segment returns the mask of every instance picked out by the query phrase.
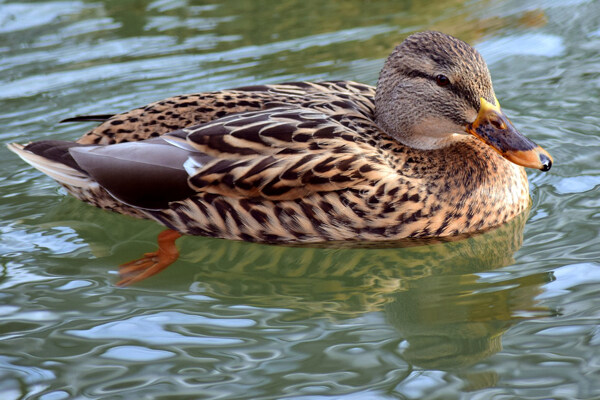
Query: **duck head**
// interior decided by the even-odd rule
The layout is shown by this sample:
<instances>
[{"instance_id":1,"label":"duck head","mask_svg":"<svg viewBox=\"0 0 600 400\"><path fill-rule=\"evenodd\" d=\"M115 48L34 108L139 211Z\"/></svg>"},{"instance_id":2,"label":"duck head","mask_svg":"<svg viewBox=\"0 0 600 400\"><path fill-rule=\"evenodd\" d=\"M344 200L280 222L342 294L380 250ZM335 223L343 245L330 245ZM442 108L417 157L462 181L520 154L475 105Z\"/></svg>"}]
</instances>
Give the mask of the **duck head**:
<instances>
[{"instance_id":1,"label":"duck head","mask_svg":"<svg viewBox=\"0 0 600 400\"><path fill-rule=\"evenodd\" d=\"M489 71L485 62L479 52L465 42L443 33L429 31L411 35L393 51L386 61L380 75L375 98L376 123L386 132L405 145L425 150L443 148L460 139L460 134L471 134L484 142L510 161L518 165L548 171L552 164L552 159L548 152L520 133L516 129L503 112L495 95Z\"/></svg>"}]
</instances>

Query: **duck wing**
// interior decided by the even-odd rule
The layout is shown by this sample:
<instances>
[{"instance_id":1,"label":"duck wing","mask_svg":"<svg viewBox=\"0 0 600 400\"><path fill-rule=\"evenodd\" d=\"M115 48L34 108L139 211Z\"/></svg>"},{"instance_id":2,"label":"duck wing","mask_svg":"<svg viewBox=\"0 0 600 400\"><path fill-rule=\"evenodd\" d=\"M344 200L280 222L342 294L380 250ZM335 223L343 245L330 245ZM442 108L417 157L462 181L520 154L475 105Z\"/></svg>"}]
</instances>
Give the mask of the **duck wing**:
<instances>
[{"instance_id":1,"label":"duck wing","mask_svg":"<svg viewBox=\"0 0 600 400\"><path fill-rule=\"evenodd\" d=\"M152 209L167 208L170 202L184 200L198 193L209 193L229 197L280 200L296 199L313 193L337 191L355 187L366 181L379 181L395 172L381 160L375 148L364 138L331 116L315 110L298 107L278 107L272 109L233 115L211 122L179 130L154 139L111 145L79 145L65 148L79 166L115 198L133 207Z\"/></svg>"},{"instance_id":2,"label":"duck wing","mask_svg":"<svg viewBox=\"0 0 600 400\"><path fill-rule=\"evenodd\" d=\"M378 180L394 172L379 157L375 149L362 137L330 116L312 109L278 107L272 109L229 116L210 123L188 128L165 135L163 139L190 153L184 165L189 176L188 183L194 190L232 197L259 197L271 200L289 200L299 198L315 192L327 192L351 188L367 180Z\"/></svg>"},{"instance_id":3,"label":"duck wing","mask_svg":"<svg viewBox=\"0 0 600 400\"><path fill-rule=\"evenodd\" d=\"M107 114L103 115L80 116L66 119L60 122L98 121L103 122L85 134L77 142L83 144L113 144L130 141L138 141L155 137L180 129L213 121L235 114L263 110L283 104L288 106L301 105L314 99L327 99L329 103L345 99L351 99L355 106L370 109L375 91L372 86L349 81L331 81L327 82L294 82L279 84L249 86L212 92L194 93L174 96L131 110L111 116Z\"/></svg>"}]
</instances>

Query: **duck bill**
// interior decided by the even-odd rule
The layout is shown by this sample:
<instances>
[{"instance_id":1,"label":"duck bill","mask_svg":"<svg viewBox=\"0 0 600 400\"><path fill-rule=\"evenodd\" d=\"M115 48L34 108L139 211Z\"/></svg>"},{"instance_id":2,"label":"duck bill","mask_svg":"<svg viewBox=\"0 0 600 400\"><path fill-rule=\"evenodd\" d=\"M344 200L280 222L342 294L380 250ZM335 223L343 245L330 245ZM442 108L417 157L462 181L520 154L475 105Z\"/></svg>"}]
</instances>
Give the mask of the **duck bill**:
<instances>
[{"instance_id":1,"label":"duck bill","mask_svg":"<svg viewBox=\"0 0 600 400\"><path fill-rule=\"evenodd\" d=\"M467 125L466 131L478 138L494 149L501 155L510 161L520 166L538 169L543 171L547 171L551 168L553 160L549 153L516 130L516 129L502 111L497 100L495 105L481 98L480 109L476 120L472 123Z\"/></svg>"}]
</instances>

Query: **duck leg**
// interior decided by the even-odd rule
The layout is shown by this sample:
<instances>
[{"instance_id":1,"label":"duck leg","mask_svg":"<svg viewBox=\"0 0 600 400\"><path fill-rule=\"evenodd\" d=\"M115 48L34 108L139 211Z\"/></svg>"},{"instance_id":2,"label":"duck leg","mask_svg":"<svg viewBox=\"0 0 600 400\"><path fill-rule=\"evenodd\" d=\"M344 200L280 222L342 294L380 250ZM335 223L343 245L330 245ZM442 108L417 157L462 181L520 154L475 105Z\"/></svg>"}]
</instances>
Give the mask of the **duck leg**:
<instances>
[{"instance_id":1,"label":"duck leg","mask_svg":"<svg viewBox=\"0 0 600 400\"><path fill-rule=\"evenodd\" d=\"M147 253L146 252L142 258L128 262L119 266L119 273L121 280L116 284L119 286L127 286L147 278L161 271L177 260L179 253L174 241L182 235L180 233L170 229L168 229L158 234L158 251Z\"/></svg>"}]
</instances>

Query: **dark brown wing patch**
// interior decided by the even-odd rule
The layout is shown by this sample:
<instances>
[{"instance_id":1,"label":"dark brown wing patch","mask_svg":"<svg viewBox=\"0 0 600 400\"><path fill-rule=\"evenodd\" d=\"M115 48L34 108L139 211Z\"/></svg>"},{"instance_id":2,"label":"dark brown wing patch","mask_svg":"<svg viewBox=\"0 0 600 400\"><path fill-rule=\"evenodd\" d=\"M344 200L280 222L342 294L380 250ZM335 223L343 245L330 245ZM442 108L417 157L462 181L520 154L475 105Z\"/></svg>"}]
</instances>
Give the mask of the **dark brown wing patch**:
<instances>
[{"instance_id":1,"label":"dark brown wing patch","mask_svg":"<svg viewBox=\"0 0 600 400\"><path fill-rule=\"evenodd\" d=\"M123 143L111 146L80 146L71 148L70 153L80 168L84 170L114 197L128 205L146 209L163 209L168 207L169 202L186 199L196 193L188 184L187 180L188 176L183 166L189 154L186 150L168 144L160 139L135 143Z\"/></svg>"}]
</instances>

